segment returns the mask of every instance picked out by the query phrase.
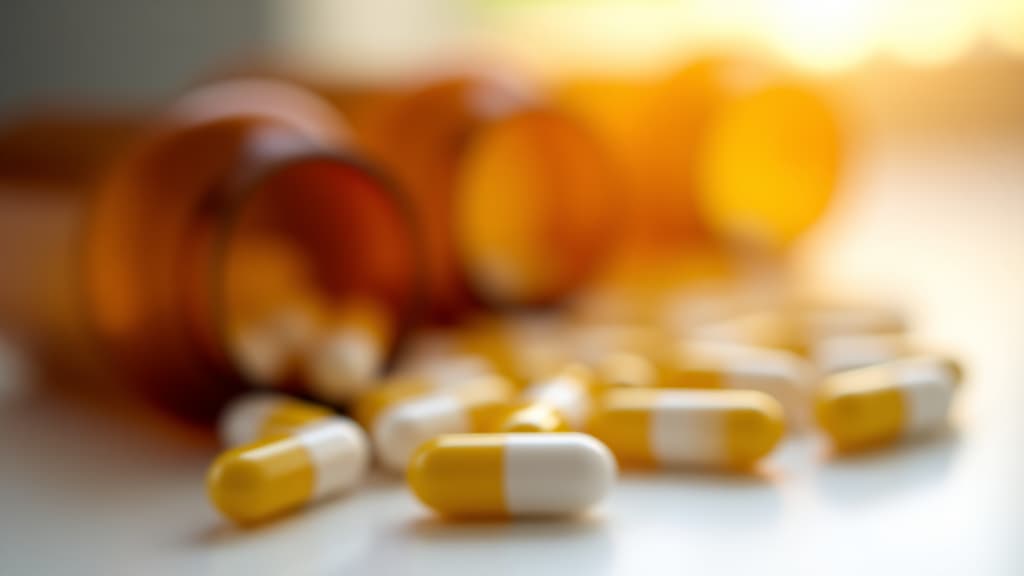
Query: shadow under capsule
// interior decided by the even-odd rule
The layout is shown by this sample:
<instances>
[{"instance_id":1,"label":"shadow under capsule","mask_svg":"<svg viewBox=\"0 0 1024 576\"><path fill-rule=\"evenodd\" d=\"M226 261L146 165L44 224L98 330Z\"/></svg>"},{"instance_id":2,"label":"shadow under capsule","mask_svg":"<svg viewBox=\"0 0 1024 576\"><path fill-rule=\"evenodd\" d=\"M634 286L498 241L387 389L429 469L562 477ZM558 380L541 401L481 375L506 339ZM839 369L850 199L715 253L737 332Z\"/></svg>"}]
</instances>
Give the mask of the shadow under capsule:
<instances>
[{"instance_id":1,"label":"shadow under capsule","mask_svg":"<svg viewBox=\"0 0 1024 576\"><path fill-rule=\"evenodd\" d=\"M612 510L638 517L645 517L683 527L690 524L694 527L746 527L775 522L780 517L783 505L775 470L767 467L760 467L750 471L726 471L686 469L627 470L622 473L620 482L610 504Z\"/></svg>"},{"instance_id":2,"label":"shadow under capsule","mask_svg":"<svg viewBox=\"0 0 1024 576\"><path fill-rule=\"evenodd\" d=\"M612 566L615 554L609 525L611 521L606 504L583 515L564 518L493 519L473 521L443 519L424 512L380 534L368 551L360 568L378 574L432 573L490 575L529 573L533 575L560 575L575 572L582 574L606 574Z\"/></svg>"},{"instance_id":3,"label":"shadow under capsule","mask_svg":"<svg viewBox=\"0 0 1024 576\"><path fill-rule=\"evenodd\" d=\"M962 442L960 433L951 427L934 434L917 439L907 440L893 445L850 453L839 453L825 447L820 457L822 461L815 473L814 486L825 498L844 506L853 506L882 501L941 482L947 478L960 451Z\"/></svg>"},{"instance_id":4,"label":"shadow under capsule","mask_svg":"<svg viewBox=\"0 0 1024 576\"><path fill-rule=\"evenodd\" d=\"M372 522L366 520L369 506L354 492L310 504L273 518L255 524L237 525L221 517L196 532L188 534L183 545L187 548L202 549L203 569L199 572L213 576L255 573L305 575L343 573L344 567L361 557L371 540Z\"/></svg>"}]
</instances>

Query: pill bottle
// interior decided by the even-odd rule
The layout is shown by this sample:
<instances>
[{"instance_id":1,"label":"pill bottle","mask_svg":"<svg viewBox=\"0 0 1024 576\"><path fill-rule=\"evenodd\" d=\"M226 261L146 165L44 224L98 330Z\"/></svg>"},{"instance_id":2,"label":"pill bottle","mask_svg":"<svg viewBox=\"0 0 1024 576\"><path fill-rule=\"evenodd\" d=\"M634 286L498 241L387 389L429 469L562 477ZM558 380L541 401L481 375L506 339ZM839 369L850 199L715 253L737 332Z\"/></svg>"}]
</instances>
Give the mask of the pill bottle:
<instances>
[{"instance_id":1,"label":"pill bottle","mask_svg":"<svg viewBox=\"0 0 1024 576\"><path fill-rule=\"evenodd\" d=\"M677 250L682 245L713 241L759 246L765 250L784 251L823 215L838 187L844 150L838 116L823 89L760 62L709 55L689 62L667 74L566 79L557 91L560 103L583 118L614 151L630 194L625 251L634 254Z\"/></svg>"},{"instance_id":2,"label":"pill bottle","mask_svg":"<svg viewBox=\"0 0 1024 576\"><path fill-rule=\"evenodd\" d=\"M538 91L500 75L472 74L449 75L392 87L357 87L321 86L320 90L352 117L357 139L393 174L411 197L423 225L429 307L434 320L455 320L481 305L495 307L540 306L556 302L586 282L601 267L615 237L619 179L602 144L586 128L542 97Z\"/></svg>"},{"instance_id":3,"label":"pill bottle","mask_svg":"<svg viewBox=\"0 0 1024 576\"><path fill-rule=\"evenodd\" d=\"M6 332L41 349L49 360L62 362L79 357L101 375L96 381L136 392L193 420L211 419L226 400L246 386L300 387L293 364L311 333L340 319L374 326L383 361L390 357L416 312L419 284L414 227L408 206L390 183L352 151L342 119L332 107L305 90L277 81L239 78L193 89L137 130L100 130L95 118L63 133L68 139L59 146L35 146L41 158L25 160L32 146L18 146L34 132L24 127L0 134L0 150L21 150L11 177L0 171L0 265L4 279L0 295L0 319ZM255 361L274 359L273 352L292 345L278 371L248 367L237 343L251 322L274 325ZM73 151L92 149L102 166L91 166ZM46 166L53 166L55 177L46 182ZM52 130L40 140L64 137ZM45 156L57 152L71 161Z\"/></svg>"}]
</instances>

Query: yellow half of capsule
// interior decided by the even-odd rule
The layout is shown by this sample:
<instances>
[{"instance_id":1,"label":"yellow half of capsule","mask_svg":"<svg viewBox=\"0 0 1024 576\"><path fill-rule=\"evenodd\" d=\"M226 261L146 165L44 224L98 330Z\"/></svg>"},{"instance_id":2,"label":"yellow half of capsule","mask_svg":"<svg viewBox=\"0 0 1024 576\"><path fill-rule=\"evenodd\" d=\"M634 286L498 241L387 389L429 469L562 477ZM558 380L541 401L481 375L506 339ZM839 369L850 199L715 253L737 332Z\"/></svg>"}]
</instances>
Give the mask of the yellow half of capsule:
<instances>
[{"instance_id":1,"label":"yellow half of capsule","mask_svg":"<svg viewBox=\"0 0 1024 576\"><path fill-rule=\"evenodd\" d=\"M857 450L892 441L900 436L908 416L905 399L899 389L889 386L855 386L845 385L850 380L844 378L826 383L815 399L815 410L818 423L838 449L846 451ZM858 375L851 373L846 377Z\"/></svg>"},{"instance_id":2,"label":"yellow half of capsule","mask_svg":"<svg viewBox=\"0 0 1024 576\"><path fill-rule=\"evenodd\" d=\"M649 433L652 421L652 409L647 402L618 404L612 411L601 406L590 422L588 428L590 433L606 444L623 466L640 467L652 467L656 465L657 460L651 448ZM650 397L647 393L643 397Z\"/></svg>"},{"instance_id":3,"label":"yellow half of capsule","mask_svg":"<svg viewBox=\"0 0 1024 576\"><path fill-rule=\"evenodd\" d=\"M726 388L726 374L723 369L706 366L695 366L691 367L679 367L668 370L664 378L659 382L659 386L671 388L717 389Z\"/></svg>"},{"instance_id":4,"label":"yellow half of capsule","mask_svg":"<svg viewBox=\"0 0 1024 576\"><path fill-rule=\"evenodd\" d=\"M785 434L785 421L780 405L766 396L757 405L729 410L725 414L726 451L729 465L740 468L749 466L772 451Z\"/></svg>"},{"instance_id":5,"label":"yellow half of capsule","mask_svg":"<svg viewBox=\"0 0 1024 576\"><path fill-rule=\"evenodd\" d=\"M391 407L405 401L430 393L432 389L430 385L423 381L416 379L403 380L391 382L367 392L360 396L353 409L353 417L365 430L372 430L378 416Z\"/></svg>"},{"instance_id":6,"label":"yellow half of capsule","mask_svg":"<svg viewBox=\"0 0 1024 576\"><path fill-rule=\"evenodd\" d=\"M267 519L298 507L309 501L313 495L316 470L308 451L299 440L281 439L269 439L227 451L218 457L211 466L207 475L207 489L209 497L214 506L227 517L239 523L246 524Z\"/></svg>"},{"instance_id":7,"label":"yellow half of capsule","mask_svg":"<svg viewBox=\"0 0 1024 576\"><path fill-rule=\"evenodd\" d=\"M334 412L325 407L305 402L288 400L280 403L269 412L260 427L258 439L278 438L292 433L296 430L311 423L334 416Z\"/></svg>"},{"instance_id":8,"label":"yellow half of capsule","mask_svg":"<svg viewBox=\"0 0 1024 576\"><path fill-rule=\"evenodd\" d=\"M417 450L408 469L407 481L411 489L421 501L444 515L453 516L500 517L508 514L505 498L504 447L501 435L480 434L475 435L443 436L427 442Z\"/></svg>"}]
</instances>

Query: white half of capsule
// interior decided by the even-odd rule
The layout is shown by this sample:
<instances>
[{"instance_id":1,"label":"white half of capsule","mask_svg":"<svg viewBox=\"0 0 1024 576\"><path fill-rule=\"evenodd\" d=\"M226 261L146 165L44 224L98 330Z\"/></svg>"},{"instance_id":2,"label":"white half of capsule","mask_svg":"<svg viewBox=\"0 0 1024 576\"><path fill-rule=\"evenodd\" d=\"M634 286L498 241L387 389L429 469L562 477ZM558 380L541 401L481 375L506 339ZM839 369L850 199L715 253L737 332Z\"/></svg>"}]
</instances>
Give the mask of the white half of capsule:
<instances>
[{"instance_id":1,"label":"white half of capsule","mask_svg":"<svg viewBox=\"0 0 1024 576\"><path fill-rule=\"evenodd\" d=\"M288 401L284 396L271 393L254 393L244 395L228 404L219 418L218 425L218 435L223 445L230 448L247 444L256 441L259 437L265 423L272 412L280 406L282 402Z\"/></svg>"},{"instance_id":2,"label":"white half of capsule","mask_svg":"<svg viewBox=\"0 0 1024 576\"><path fill-rule=\"evenodd\" d=\"M579 431L585 427L591 412L592 398L588 385L570 373L549 379L530 386L523 394L525 401L543 403L558 411L571 429Z\"/></svg>"},{"instance_id":3,"label":"white half of capsule","mask_svg":"<svg viewBox=\"0 0 1024 576\"><path fill-rule=\"evenodd\" d=\"M359 483L366 474L370 463L369 442L364 432L355 422L343 417L333 417L329 419L312 423L298 431L295 436L308 452L315 471L312 498L317 499L347 491Z\"/></svg>"},{"instance_id":4,"label":"white half of capsule","mask_svg":"<svg viewBox=\"0 0 1024 576\"><path fill-rule=\"evenodd\" d=\"M391 471L400 472L405 470L412 456L420 445L442 434L467 433L472 431L472 423L464 405L458 396L443 394L435 394L404 403L384 413L377 419L372 432L373 443L378 458L382 465Z\"/></svg>"},{"instance_id":5,"label":"white half of capsule","mask_svg":"<svg viewBox=\"0 0 1024 576\"><path fill-rule=\"evenodd\" d=\"M811 358L821 374L828 374L860 368L894 360L906 354L909 349L903 335L884 335L861 334L859 335L836 336L815 341L811 348Z\"/></svg>"},{"instance_id":6,"label":"white half of capsule","mask_svg":"<svg viewBox=\"0 0 1024 576\"><path fill-rule=\"evenodd\" d=\"M266 388L271 388L279 385L312 337L314 323L308 314L297 308L286 308L277 311L260 321L241 329L234 337L232 348L233 359L244 377L253 385Z\"/></svg>"},{"instance_id":7,"label":"white half of capsule","mask_svg":"<svg viewBox=\"0 0 1024 576\"><path fill-rule=\"evenodd\" d=\"M682 391L678 393L668 393L661 395L651 415L650 442L651 452L660 463L689 465L720 461L727 452L727 436L725 414L732 406L721 402L718 395L711 391Z\"/></svg>"},{"instance_id":8,"label":"white half of capsule","mask_svg":"<svg viewBox=\"0 0 1024 576\"><path fill-rule=\"evenodd\" d=\"M894 334L904 332L907 327L907 319L898 309L881 306L848 305L813 307L803 312L801 319L806 338L812 342L840 336L879 334Z\"/></svg>"},{"instance_id":9,"label":"white half of capsule","mask_svg":"<svg viewBox=\"0 0 1024 576\"><path fill-rule=\"evenodd\" d=\"M465 354L453 354L453 355L428 361L423 361L399 372L410 375L417 376L434 388L441 389L460 386L483 376L495 374L496 370L490 362L484 358L477 356Z\"/></svg>"},{"instance_id":10,"label":"white half of capsule","mask_svg":"<svg viewBox=\"0 0 1024 576\"><path fill-rule=\"evenodd\" d=\"M505 443L504 462L504 485L506 504L509 513L515 515L565 515L579 512L597 504L609 493L617 475L617 465L607 446L590 436L576 433L556 434L509 434Z\"/></svg>"},{"instance_id":11,"label":"white half of capsule","mask_svg":"<svg viewBox=\"0 0 1024 576\"><path fill-rule=\"evenodd\" d=\"M368 331L355 329L342 329L324 335L321 340L312 346L305 360L304 372L309 392L318 399L334 404L341 404L349 401L369 388L383 367L386 352L382 343Z\"/></svg>"},{"instance_id":12,"label":"white half of capsule","mask_svg":"<svg viewBox=\"0 0 1024 576\"><path fill-rule=\"evenodd\" d=\"M811 421L810 406L811 389L814 378L813 368L803 359L791 352L737 344L704 342L700 343L689 342L683 345L683 354L695 366L707 365L721 369L723 376L722 386L728 389L761 391L771 396L780 403L791 427L795 430L806 428Z\"/></svg>"},{"instance_id":13,"label":"white half of capsule","mask_svg":"<svg viewBox=\"0 0 1024 576\"><path fill-rule=\"evenodd\" d=\"M906 359L894 363L890 366L894 380L903 392L908 412L904 430L906 435L915 435L936 430L946 424L956 387L956 376L949 367L928 357Z\"/></svg>"}]
</instances>

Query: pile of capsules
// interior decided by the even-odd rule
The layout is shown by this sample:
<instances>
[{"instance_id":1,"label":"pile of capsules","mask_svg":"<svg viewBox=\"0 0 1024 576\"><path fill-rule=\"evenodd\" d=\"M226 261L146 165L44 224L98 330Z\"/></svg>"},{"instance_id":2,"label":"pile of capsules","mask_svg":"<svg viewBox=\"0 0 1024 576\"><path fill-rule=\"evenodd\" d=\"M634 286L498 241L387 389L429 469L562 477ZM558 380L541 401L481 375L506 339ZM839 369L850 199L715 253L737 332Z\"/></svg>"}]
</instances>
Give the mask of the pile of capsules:
<instances>
[{"instance_id":1,"label":"pile of capsules","mask_svg":"<svg viewBox=\"0 0 1024 576\"><path fill-rule=\"evenodd\" d=\"M820 430L838 453L864 450L943 430L962 374L955 359L911 344L902 312L874 305L801 304L693 320L694 314L676 330L653 323L586 321L565 311L549 315L490 316L456 328L422 335L408 346L395 371L383 382L360 388L344 415L322 404L267 390L241 397L225 409L220 422L222 440L229 449L214 460L207 477L209 496L216 508L236 523L251 525L355 488L365 479L373 462L390 473L405 474L409 488L425 505L448 518L504 518L577 515L601 501L614 485L618 468L678 468L750 473L778 446L785 434ZM692 299L684 302L683 311L701 308Z\"/></svg>"}]
</instances>

